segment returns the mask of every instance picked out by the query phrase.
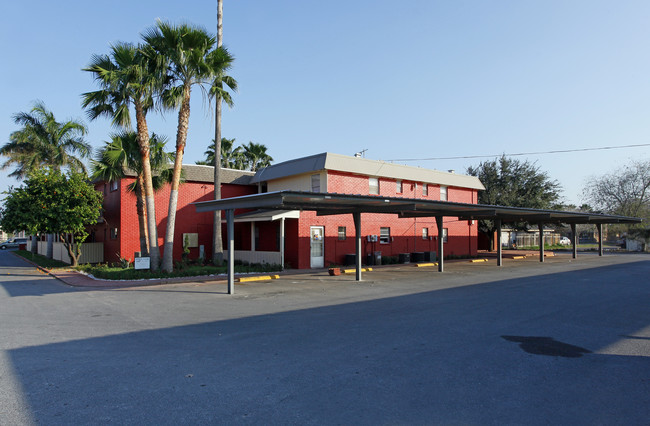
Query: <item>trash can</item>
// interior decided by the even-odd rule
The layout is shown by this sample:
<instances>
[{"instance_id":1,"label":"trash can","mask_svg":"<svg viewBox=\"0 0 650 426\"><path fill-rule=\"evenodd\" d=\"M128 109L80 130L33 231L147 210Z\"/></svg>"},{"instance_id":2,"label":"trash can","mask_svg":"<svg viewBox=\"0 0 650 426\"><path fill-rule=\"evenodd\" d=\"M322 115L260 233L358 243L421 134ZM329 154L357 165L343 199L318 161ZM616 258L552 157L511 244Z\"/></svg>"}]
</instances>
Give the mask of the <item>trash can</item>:
<instances>
[{"instance_id":1,"label":"trash can","mask_svg":"<svg viewBox=\"0 0 650 426\"><path fill-rule=\"evenodd\" d=\"M436 262L437 260L437 252L433 251L426 251L428 252L424 252L424 260L427 261L432 262Z\"/></svg>"},{"instance_id":2,"label":"trash can","mask_svg":"<svg viewBox=\"0 0 650 426\"><path fill-rule=\"evenodd\" d=\"M366 265L371 266L375 265L375 261L374 254L372 253L368 253L366 256Z\"/></svg>"},{"instance_id":3,"label":"trash can","mask_svg":"<svg viewBox=\"0 0 650 426\"><path fill-rule=\"evenodd\" d=\"M345 257L345 265L347 266L351 266L356 264L356 254L346 254Z\"/></svg>"},{"instance_id":4,"label":"trash can","mask_svg":"<svg viewBox=\"0 0 650 426\"><path fill-rule=\"evenodd\" d=\"M413 252L409 255L411 255L411 261L416 262L423 262L425 257L424 252Z\"/></svg>"}]
</instances>

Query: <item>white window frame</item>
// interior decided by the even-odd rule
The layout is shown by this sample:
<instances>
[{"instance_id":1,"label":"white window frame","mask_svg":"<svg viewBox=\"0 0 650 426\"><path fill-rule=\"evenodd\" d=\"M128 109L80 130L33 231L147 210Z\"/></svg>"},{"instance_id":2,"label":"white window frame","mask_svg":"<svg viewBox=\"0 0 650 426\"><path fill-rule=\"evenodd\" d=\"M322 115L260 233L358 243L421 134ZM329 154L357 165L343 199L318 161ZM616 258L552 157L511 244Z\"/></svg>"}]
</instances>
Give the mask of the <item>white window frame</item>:
<instances>
[{"instance_id":1,"label":"white window frame","mask_svg":"<svg viewBox=\"0 0 650 426\"><path fill-rule=\"evenodd\" d=\"M441 185L440 188L440 200L443 201L448 201L448 186Z\"/></svg>"},{"instance_id":2,"label":"white window frame","mask_svg":"<svg viewBox=\"0 0 650 426\"><path fill-rule=\"evenodd\" d=\"M429 238L428 228L427 227L423 227L425 228L422 228L422 239L424 240L428 240Z\"/></svg>"},{"instance_id":3,"label":"white window frame","mask_svg":"<svg viewBox=\"0 0 650 426\"><path fill-rule=\"evenodd\" d=\"M381 227L380 229L380 233L379 240L380 244L388 244L391 242L390 231L390 227Z\"/></svg>"},{"instance_id":4,"label":"white window frame","mask_svg":"<svg viewBox=\"0 0 650 426\"><path fill-rule=\"evenodd\" d=\"M347 231L345 226L339 226L338 229L338 240L341 241L345 241L347 238Z\"/></svg>"},{"instance_id":5,"label":"white window frame","mask_svg":"<svg viewBox=\"0 0 650 426\"><path fill-rule=\"evenodd\" d=\"M369 194L372 195L379 195L379 178L377 177L369 177Z\"/></svg>"},{"instance_id":6,"label":"white window frame","mask_svg":"<svg viewBox=\"0 0 650 426\"><path fill-rule=\"evenodd\" d=\"M403 185L402 180L397 180L396 183L396 192L399 193L403 193Z\"/></svg>"},{"instance_id":7,"label":"white window frame","mask_svg":"<svg viewBox=\"0 0 650 426\"><path fill-rule=\"evenodd\" d=\"M422 195L424 196L428 196L428 185L427 183L423 183L422 186Z\"/></svg>"}]
</instances>

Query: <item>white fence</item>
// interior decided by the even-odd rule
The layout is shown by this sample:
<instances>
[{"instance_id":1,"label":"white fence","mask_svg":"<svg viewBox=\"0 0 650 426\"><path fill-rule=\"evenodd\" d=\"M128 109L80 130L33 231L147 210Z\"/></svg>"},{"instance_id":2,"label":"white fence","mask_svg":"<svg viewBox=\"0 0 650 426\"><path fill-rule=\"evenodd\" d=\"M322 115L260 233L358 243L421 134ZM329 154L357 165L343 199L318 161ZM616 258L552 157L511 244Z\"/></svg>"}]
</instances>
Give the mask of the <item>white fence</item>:
<instances>
[{"instance_id":1,"label":"white fence","mask_svg":"<svg viewBox=\"0 0 650 426\"><path fill-rule=\"evenodd\" d=\"M81 247L81 255L78 262L79 264L92 263L100 263L104 261L104 250L103 243L83 243ZM55 242L53 245L53 259L61 261L70 264L72 263L65 247L62 242ZM43 241L38 241L38 254L45 256L47 255L47 242Z\"/></svg>"},{"instance_id":2,"label":"white fence","mask_svg":"<svg viewBox=\"0 0 650 426\"><path fill-rule=\"evenodd\" d=\"M235 250L234 258L237 260L250 263L261 264L263 263L280 265L282 262L281 253L274 251L257 251ZM227 249L224 253L224 259L228 259L228 252Z\"/></svg>"}]
</instances>

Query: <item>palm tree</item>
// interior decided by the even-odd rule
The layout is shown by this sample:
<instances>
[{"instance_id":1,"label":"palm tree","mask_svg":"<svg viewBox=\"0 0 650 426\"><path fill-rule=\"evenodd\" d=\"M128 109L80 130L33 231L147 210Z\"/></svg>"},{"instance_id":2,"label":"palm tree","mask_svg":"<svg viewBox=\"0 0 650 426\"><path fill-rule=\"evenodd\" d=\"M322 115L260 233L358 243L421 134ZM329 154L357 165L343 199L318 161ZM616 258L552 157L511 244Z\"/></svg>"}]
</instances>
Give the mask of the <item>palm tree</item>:
<instances>
[{"instance_id":1,"label":"palm tree","mask_svg":"<svg viewBox=\"0 0 650 426\"><path fill-rule=\"evenodd\" d=\"M273 160L271 156L267 154L267 147L262 144L256 144L251 141L247 144L243 146L243 154L246 160L247 167L252 171L256 171L261 168L269 166Z\"/></svg>"},{"instance_id":2,"label":"palm tree","mask_svg":"<svg viewBox=\"0 0 650 426\"><path fill-rule=\"evenodd\" d=\"M128 171L136 172L136 181L126 188L136 194L136 206L139 223L140 243L141 253L145 256L149 256L149 247L148 232L146 224L147 214L145 206L144 179L142 160L137 135L134 131L125 131L111 135L111 141L106 143L104 147L98 152L96 159L92 161L92 178L108 181L114 181L125 177ZM154 132L149 139L150 149L150 165L155 174L152 179L154 191L161 188L171 175L168 166L171 162L173 155L163 150L167 141L165 137L158 136Z\"/></svg>"},{"instance_id":3,"label":"palm tree","mask_svg":"<svg viewBox=\"0 0 650 426\"><path fill-rule=\"evenodd\" d=\"M3 170L13 166L17 168L8 176L24 177L31 172L43 167L47 167L59 171L64 167L74 171L87 172L82 159L89 158L91 151L91 146L83 140L87 130L85 125L79 121L71 120L64 122L58 122L52 112L48 110L42 101L36 101L30 112L19 112L13 116L14 122L23 127L10 135L10 141L0 148L0 154L9 158L0 166ZM51 258L53 253L53 236L48 235L47 256ZM32 238L32 252L37 252L36 238Z\"/></svg>"},{"instance_id":4,"label":"palm tree","mask_svg":"<svg viewBox=\"0 0 650 426\"><path fill-rule=\"evenodd\" d=\"M155 63L149 61L151 54L147 46L136 46L126 43L117 43L111 47L110 55L94 55L89 66L83 70L93 73L101 89L83 94L83 107L88 109L88 116L93 120L103 115L111 119L114 126L130 129L131 123L129 108L132 104L135 110L137 139L142 164L149 246L149 255L151 259L151 270L160 269L160 253L158 244L153 181L150 153L149 133L146 118L148 112L154 105L154 96L161 86L163 77Z\"/></svg>"},{"instance_id":5,"label":"palm tree","mask_svg":"<svg viewBox=\"0 0 650 426\"><path fill-rule=\"evenodd\" d=\"M90 156L91 146L83 140L87 131L86 126L81 122L72 120L64 122L58 122L52 112L47 109L43 102L37 100L29 113L19 112L13 116L15 124L22 125L21 129L11 133L9 142L0 147L0 154L9 158L0 166L3 170L16 165L15 169L9 176L24 178L29 172L43 167L47 167L59 171L63 168L85 172L86 169L82 160Z\"/></svg>"},{"instance_id":6,"label":"palm tree","mask_svg":"<svg viewBox=\"0 0 650 426\"><path fill-rule=\"evenodd\" d=\"M166 106L179 108L176 142L176 153L173 172L173 179L171 188L162 266L163 270L169 272L173 270L173 252L174 234L179 185L184 151L186 144L190 113L190 98L193 85L210 85L210 92L214 93L217 89L215 85L215 77L225 72L231 66L233 58L223 47L215 48L215 38L202 29L183 24L177 26L159 21L155 26L144 33L142 38L157 54L157 60L166 65L167 86L162 96Z\"/></svg>"},{"instance_id":7,"label":"palm tree","mask_svg":"<svg viewBox=\"0 0 650 426\"><path fill-rule=\"evenodd\" d=\"M222 138L222 141L220 145L221 149L221 167L230 169L243 170L246 168L242 148L240 147L233 149L235 139L230 139ZM213 165L215 160L214 141L211 141L214 143L210 144L204 153L206 157L205 161L197 161L196 164L205 165Z\"/></svg>"}]
</instances>

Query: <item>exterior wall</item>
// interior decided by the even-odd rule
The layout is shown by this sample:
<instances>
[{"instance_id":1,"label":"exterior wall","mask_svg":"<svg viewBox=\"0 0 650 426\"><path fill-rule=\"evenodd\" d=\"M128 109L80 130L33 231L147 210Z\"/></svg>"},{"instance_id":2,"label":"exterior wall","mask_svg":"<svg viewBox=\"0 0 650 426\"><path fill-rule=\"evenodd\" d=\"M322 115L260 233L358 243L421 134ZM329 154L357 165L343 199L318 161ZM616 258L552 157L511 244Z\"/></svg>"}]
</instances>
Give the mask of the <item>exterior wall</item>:
<instances>
[{"instance_id":1,"label":"exterior wall","mask_svg":"<svg viewBox=\"0 0 650 426\"><path fill-rule=\"evenodd\" d=\"M117 262L121 256L132 260L135 253L140 251L139 228L135 194L127 191L127 187L135 178L126 178L118 181L118 191L110 191L110 184L104 192L104 182L96 183L96 189L104 193L104 223L91 227L95 241L105 243L105 262ZM177 216L174 233L174 260L181 260L183 248L182 234L187 233L198 233L198 246L204 245L206 259L212 256L212 238L213 216L212 212L198 213L192 203L213 200L213 185L201 182L186 182L180 185L178 199ZM162 254L167 223L167 214L170 190L168 185L155 193L158 244ZM227 198L257 193L256 187L230 184L222 184L222 197ZM250 230L246 239L245 235L248 224L236 224L235 229L236 245L237 249L250 246ZM199 258L199 247L190 248L190 258ZM111 228L118 228L116 240L111 238ZM226 227L224 223L221 230L226 244Z\"/></svg>"},{"instance_id":2,"label":"exterior wall","mask_svg":"<svg viewBox=\"0 0 650 426\"><path fill-rule=\"evenodd\" d=\"M385 256L397 256L402 253L437 251L437 226L435 218L400 218L393 214L375 214L365 213L361 215L362 259L364 263L367 255L379 250ZM306 211L301 213L298 229L297 247L298 263L291 263L301 269L310 267L310 226L324 226L325 267L334 264L344 264L346 255L355 253L354 241L355 229L352 215L317 216L315 212ZM442 226L448 230L448 242L444 244L444 255L477 255L478 223L446 216ZM440 200L440 185L428 184L428 195L422 195L422 182L402 181L402 192L398 194L396 180L379 177L379 196L414 198L432 200ZM347 173L329 171L327 175L329 192L365 195L369 195L369 177ZM473 189L449 187L448 192L448 201L454 202L475 203L477 199L477 190ZM391 241L386 244L366 241L369 234L379 236L381 226L390 228ZM338 230L340 226L345 226L347 236L344 241L339 241ZM423 228L427 228L429 238L423 239Z\"/></svg>"},{"instance_id":3,"label":"exterior wall","mask_svg":"<svg viewBox=\"0 0 650 426\"><path fill-rule=\"evenodd\" d=\"M306 174L303 174L274 180L268 182L267 190L270 192L285 190L311 192L312 189L311 184L311 175L319 174L321 178L320 185L321 183L321 188L320 192L328 192L328 184L327 173L323 171Z\"/></svg>"}]
</instances>

